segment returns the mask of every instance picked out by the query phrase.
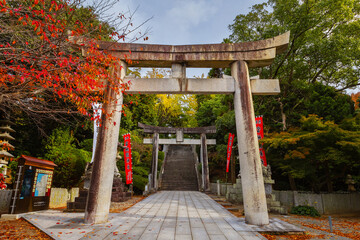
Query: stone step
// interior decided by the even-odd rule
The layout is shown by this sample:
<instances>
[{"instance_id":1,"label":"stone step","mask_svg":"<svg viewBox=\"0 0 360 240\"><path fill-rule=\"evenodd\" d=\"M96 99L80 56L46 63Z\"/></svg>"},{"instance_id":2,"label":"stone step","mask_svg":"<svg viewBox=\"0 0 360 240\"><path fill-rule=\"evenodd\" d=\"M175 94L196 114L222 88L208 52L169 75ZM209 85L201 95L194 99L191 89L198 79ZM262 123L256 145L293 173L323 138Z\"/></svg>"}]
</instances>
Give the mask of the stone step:
<instances>
[{"instance_id":1,"label":"stone step","mask_svg":"<svg viewBox=\"0 0 360 240\"><path fill-rule=\"evenodd\" d=\"M87 199L87 197L76 197L75 200L75 202L80 203L86 203Z\"/></svg>"},{"instance_id":2,"label":"stone step","mask_svg":"<svg viewBox=\"0 0 360 240\"><path fill-rule=\"evenodd\" d=\"M274 206L268 208L271 213L276 213L280 214L287 215L288 213L287 209L284 207L272 207Z\"/></svg>"},{"instance_id":3,"label":"stone step","mask_svg":"<svg viewBox=\"0 0 360 240\"><path fill-rule=\"evenodd\" d=\"M79 197L87 197L88 194L88 190L80 190L79 193Z\"/></svg>"},{"instance_id":4,"label":"stone step","mask_svg":"<svg viewBox=\"0 0 360 240\"><path fill-rule=\"evenodd\" d=\"M282 204L278 201L271 201L266 203L268 204L266 205L273 207L280 207L281 205Z\"/></svg>"}]
</instances>

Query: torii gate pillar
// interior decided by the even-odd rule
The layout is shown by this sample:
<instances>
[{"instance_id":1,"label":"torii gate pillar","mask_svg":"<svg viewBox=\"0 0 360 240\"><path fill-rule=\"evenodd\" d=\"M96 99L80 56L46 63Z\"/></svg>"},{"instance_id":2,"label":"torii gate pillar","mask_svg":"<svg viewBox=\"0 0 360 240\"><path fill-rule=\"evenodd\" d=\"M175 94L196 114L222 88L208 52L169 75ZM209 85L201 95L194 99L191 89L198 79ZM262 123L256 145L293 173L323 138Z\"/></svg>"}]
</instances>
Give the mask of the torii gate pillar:
<instances>
[{"instance_id":1,"label":"torii gate pillar","mask_svg":"<svg viewBox=\"0 0 360 240\"><path fill-rule=\"evenodd\" d=\"M107 85L106 94L106 101L103 106L107 113L112 113L111 121L106 118L106 114L102 114L102 125L100 128L97 140L97 145L95 153L93 167L90 184L85 213L85 223L93 224L104 223L108 221L109 207L110 209L115 162L117 151L121 114L123 99L122 92L117 93ZM120 61L120 69L113 69L113 74L116 75L120 74L121 80L125 77L127 65L124 61Z\"/></svg>"},{"instance_id":2,"label":"torii gate pillar","mask_svg":"<svg viewBox=\"0 0 360 240\"><path fill-rule=\"evenodd\" d=\"M203 191L206 192L210 191L210 183L209 176L208 157L206 140L206 135L207 134L203 133L201 135L201 154L202 172L202 181Z\"/></svg>"},{"instance_id":3,"label":"torii gate pillar","mask_svg":"<svg viewBox=\"0 0 360 240\"><path fill-rule=\"evenodd\" d=\"M248 67L246 61L236 61L231 66L231 73L235 80L234 104L239 155L241 176L242 187L244 202L245 222L256 225L264 225L269 224L269 222L264 185L258 144L258 140L256 131L255 118Z\"/></svg>"},{"instance_id":4,"label":"torii gate pillar","mask_svg":"<svg viewBox=\"0 0 360 240\"><path fill-rule=\"evenodd\" d=\"M157 132L156 131L153 135L153 141L152 160L152 165L151 172L152 176L151 183L151 189L149 190L154 190L156 191L158 187L157 175L158 165L158 160L159 142L159 133Z\"/></svg>"}]
</instances>

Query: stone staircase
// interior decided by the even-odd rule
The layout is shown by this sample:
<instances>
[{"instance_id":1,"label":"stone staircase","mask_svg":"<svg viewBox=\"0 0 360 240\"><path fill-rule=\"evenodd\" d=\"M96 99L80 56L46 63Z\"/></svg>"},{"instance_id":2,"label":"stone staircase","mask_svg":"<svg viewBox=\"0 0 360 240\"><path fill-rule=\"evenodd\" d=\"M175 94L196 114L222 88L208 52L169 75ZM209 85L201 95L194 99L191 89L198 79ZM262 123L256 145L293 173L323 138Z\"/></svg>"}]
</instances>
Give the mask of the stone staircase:
<instances>
[{"instance_id":1,"label":"stone staircase","mask_svg":"<svg viewBox=\"0 0 360 240\"><path fill-rule=\"evenodd\" d=\"M166 156L163 176L162 174L161 190L170 190L193 191L199 191L197 177L195 167L195 159L192 150L191 146L185 145L170 145Z\"/></svg>"}]
</instances>

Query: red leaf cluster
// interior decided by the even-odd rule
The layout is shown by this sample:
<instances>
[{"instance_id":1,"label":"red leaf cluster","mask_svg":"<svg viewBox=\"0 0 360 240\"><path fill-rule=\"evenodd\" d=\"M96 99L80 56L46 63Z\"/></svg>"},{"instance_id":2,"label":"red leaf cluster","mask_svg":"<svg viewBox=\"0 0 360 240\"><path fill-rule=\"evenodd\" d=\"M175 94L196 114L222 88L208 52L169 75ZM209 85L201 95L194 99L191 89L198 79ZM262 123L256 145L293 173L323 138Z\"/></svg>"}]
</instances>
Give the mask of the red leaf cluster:
<instances>
[{"instance_id":1,"label":"red leaf cluster","mask_svg":"<svg viewBox=\"0 0 360 240\"><path fill-rule=\"evenodd\" d=\"M13 105L25 105L30 102L39 102L53 100L57 101L61 100L69 104L82 114L88 115L92 102L104 101L105 84L109 84L111 88L118 92L124 90L126 86L113 69L120 70L119 61L106 52L98 50L96 42L91 40L86 40L86 44L78 44L78 39L82 39L92 30L80 21L71 17L75 10L65 1L28 0L24 1L7 2L3 0L0 3L0 11L8 24L0 27L0 89L3 95L0 99L0 105L7 105L9 109ZM27 106L22 109L32 109ZM101 31L101 24L97 29Z\"/></svg>"}]
</instances>

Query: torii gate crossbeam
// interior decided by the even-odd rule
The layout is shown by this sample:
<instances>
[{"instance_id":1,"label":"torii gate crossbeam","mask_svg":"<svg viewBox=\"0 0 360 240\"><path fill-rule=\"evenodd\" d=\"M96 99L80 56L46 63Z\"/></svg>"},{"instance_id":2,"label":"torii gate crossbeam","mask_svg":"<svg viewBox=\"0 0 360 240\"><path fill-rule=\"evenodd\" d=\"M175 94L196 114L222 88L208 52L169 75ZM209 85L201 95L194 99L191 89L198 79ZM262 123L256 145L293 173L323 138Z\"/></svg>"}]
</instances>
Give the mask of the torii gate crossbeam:
<instances>
[{"instance_id":1,"label":"torii gate crossbeam","mask_svg":"<svg viewBox=\"0 0 360 240\"><path fill-rule=\"evenodd\" d=\"M259 94L266 95L279 93L279 85L277 80L250 80L248 68L267 66L271 64L277 54L284 52L288 46L290 33L286 33L269 39L253 42L221 44L187 45L178 46L104 42L98 43L100 49L109 52L114 56L119 58L123 67L120 75L123 80L133 82L133 88L130 84L130 91L148 93L176 93L180 94L193 93L209 94L214 93L234 94L234 103L237 135L244 202L245 220L248 224L261 225L269 224L261 165L252 98L252 94ZM99 147L95 154L93 171L86 210L85 219L86 223L101 223L107 221L109 211L112 183L112 174L114 165L118 138L115 133L120 125L120 116L116 116L116 124L103 124L100 130L97 143ZM129 57L132 61L128 66L149 67L172 67L172 78L149 80L149 87L144 88L145 79L138 80L130 77L126 78L124 71L128 65L124 62ZM232 78L210 79L186 79L186 67L219 68L231 67ZM108 112L121 111L122 94L114 96L118 103L109 103L104 105ZM75 39L74 43L81 44L86 48L86 42ZM111 94L115 95L109 91L109 100Z\"/></svg>"}]
</instances>

